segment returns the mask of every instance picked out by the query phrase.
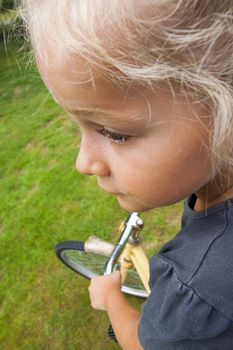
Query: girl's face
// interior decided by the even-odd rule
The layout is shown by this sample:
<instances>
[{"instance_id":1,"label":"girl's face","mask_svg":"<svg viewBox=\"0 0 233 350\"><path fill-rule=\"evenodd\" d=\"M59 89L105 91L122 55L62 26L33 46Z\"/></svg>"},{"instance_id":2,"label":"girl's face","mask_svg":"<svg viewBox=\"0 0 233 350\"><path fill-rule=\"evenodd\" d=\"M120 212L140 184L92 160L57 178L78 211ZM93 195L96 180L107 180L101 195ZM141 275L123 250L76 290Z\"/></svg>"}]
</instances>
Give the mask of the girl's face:
<instances>
[{"instance_id":1,"label":"girl's face","mask_svg":"<svg viewBox=\"0 0 233 350\"><path fill-rule=\"evenodd\" d=\"M121 207L129 211L144 211L149 209L174 203L206 185L213 176L213 172L208 151L208 128L209 118L205 117L206 112L198 104L180 97L175 100L170 93L160 89L153 91L140 87L118 88L107 82L100 76L96 77L95 86L89 81L89 74L87 68L81 61L77 64L65 62L58 64L53 63L46 67L40 63L39 68L43 78L49 89L62 106L79 124L82 134L82 139L76 163L77 170L86 175L96 175L98 185L104 190L113 194L117 199ZM201 117L202 123L196 117Z\"/></svg>"}]
</instances>

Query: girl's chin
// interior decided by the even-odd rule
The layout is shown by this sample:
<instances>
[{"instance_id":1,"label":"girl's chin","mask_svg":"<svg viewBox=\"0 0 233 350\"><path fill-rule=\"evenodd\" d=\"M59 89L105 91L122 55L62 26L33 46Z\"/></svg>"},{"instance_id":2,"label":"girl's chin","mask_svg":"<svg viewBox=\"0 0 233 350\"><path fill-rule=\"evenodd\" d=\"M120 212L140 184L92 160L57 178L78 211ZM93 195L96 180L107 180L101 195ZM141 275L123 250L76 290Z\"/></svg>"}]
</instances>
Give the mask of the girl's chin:
<instances>
[{"instance_id":1,"label":"girl's chin","mask_svg":"<svg viewBox=\"0 0 233 350\"><path fill-rule=\"evenodd\" d=\"M151 207L143 205L143 204L136 201L135 199L127 197L128 196L117 196L117 199L119 204L121 208L129 212L144 212L152 209Z\"/></svg>"}]
</instances>

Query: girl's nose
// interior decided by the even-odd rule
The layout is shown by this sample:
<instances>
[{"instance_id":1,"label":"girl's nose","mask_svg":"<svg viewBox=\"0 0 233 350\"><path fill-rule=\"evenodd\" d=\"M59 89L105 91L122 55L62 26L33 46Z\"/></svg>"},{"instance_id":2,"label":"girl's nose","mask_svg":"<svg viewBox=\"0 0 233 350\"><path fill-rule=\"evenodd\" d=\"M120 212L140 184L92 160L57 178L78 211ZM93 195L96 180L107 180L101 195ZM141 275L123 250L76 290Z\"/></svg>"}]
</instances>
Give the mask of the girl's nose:
<instances>
[{"instance_id":1,"label":"girl's nose","mask_svg":"<svg viewBox=\"0 0 233 350\"><path fill-rule=\"evenodd\" d=\"M109 167L104 159L102 154L101 149L97 149L97 147L95 147L85 144L82 142L76 161L76 169L82 174L90 176L91 175L101 176L101 177L110 175L110 171Z\"/></svg>"}]
</instances>

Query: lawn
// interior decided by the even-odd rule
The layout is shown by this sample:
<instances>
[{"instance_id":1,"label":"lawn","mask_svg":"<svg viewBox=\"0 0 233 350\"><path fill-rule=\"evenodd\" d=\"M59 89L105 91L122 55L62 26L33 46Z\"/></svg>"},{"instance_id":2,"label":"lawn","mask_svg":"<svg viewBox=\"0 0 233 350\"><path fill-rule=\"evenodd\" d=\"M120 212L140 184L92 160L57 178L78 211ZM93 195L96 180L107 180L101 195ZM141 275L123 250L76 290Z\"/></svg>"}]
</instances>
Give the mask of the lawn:
<instances>
[{"instance_id":1,"label":"lawn","mask_svg":"<svg viewBox=\"0 0 233 350\"><path fill-rule=\"evenodd\" d=\"M54 253L54 247L58 241L65 239L85 239L91 234L97 234L103 238L117 241L117 225L128 214L120 208L115 199L98 189L95 178L81 176L75 169L75 159L78 151L77 146L80 140L80 134L78 128L54 101L42 83L34 66L28 63L28 57L14 45L9 45L8 50L0 43L0 222L0 350L90 350L116 349L120 348L105 337L108 321L104 312L96 312L90 307L87 289L88 282L63 266L57 259ZM155 253L163 243L174 235L179 226L182 203L173 206L144 213L141 217L145 220L144 243L149 254ZM132 297L128 300L139 309L141 302Z\"/></svg>"}]
</instances>

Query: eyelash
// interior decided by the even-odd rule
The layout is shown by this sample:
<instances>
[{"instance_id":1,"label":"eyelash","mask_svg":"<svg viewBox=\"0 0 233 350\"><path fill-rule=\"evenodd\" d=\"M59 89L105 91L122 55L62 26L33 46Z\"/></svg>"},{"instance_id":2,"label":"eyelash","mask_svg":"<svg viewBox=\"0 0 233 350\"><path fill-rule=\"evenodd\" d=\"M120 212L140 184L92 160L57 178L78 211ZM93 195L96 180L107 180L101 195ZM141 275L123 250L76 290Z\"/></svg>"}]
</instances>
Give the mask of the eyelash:
<instances>
[{"instance_id":1,"label":"eyelash","mask_svg":"<svg viewBox=\"0 0 233 350\"><path fill-rule=\"evenodd\" d=\"M110 139L110 141L118 144L122 144L125 143L130 140L132 136L122 134L110 131L104 128L101 129L96 131L100 134L109 139Z\"/></svg>"}]
</instances>

